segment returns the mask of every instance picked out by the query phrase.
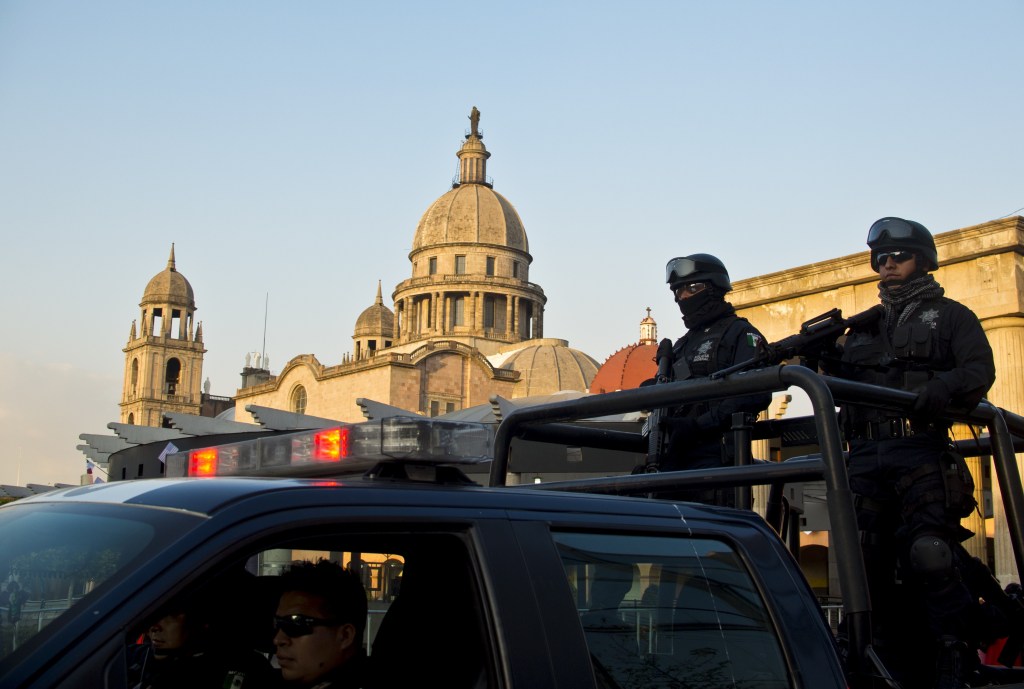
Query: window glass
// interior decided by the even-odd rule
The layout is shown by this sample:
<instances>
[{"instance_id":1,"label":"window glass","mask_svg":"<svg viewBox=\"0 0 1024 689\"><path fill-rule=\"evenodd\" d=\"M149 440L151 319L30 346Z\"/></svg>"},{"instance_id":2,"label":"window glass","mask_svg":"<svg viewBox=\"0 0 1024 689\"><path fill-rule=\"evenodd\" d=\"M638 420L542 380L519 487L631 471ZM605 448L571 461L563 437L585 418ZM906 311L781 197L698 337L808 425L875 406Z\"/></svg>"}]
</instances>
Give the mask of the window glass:
<instances>
[{"instance_id":1,"label":"window glass","mask_svg":"<svg viewBox=\"0 0 1024 689\"><path fill-rule=\"evenodd\" d=\"M367 676L376 678L375 687L406 687L422 684L423 677L444 677L444 687L483 689L494 686L487 635L480 612L480 594L463 538L450 533L385 534L362 533L309 535L308 531L298 538L278 540L263 546L256 552L240 553L226 561L216 574L159 607L153 618L181 609L196 617L204 635L189 648L201 650L208 663L216 665L226 656L238 667L246 657L255 672L261 664L266 668L278 652L287 658L285 665L319 666L324 648L311 644L329 623L288 632L289 614L330 621L327 610L336 618L356 624L348 615L365 599L365 622L357 625L365 658L348 662L365 662ZM161 686L151 674L160 670L158 643L167 639L154 636L152 619L141 620L129 635L129 686ZM337 587L303 593L300 599L282 596L290 569L309 568L311 564L329 570L328 582L337 581ZM356 590L337 578L356 575ZM233 686L229 682L218 675L216 686Z\"/></svg>"},{"instance_id":2,"label":"window glass","mask_svg":"<svg viewBox=\"0 0 1024 689\"><path fill-rule=\"evenodd\" d=\"M141 559L187 531L190 524L198 523L200 518L189 515L175 515L144 509L115 511L94 506L88 512L39 504L12 505L0 510L0 666L9 658L16 663L17 651L43 630L59 629L63 615L77 606L108 579L116 580L118 574L137 558Z\"/></svg>"},{"instance_id":3,"label":"window glass","mask_svg":"<svg viewBox=\"0 0 1024 689\"><path fill-rule=\"evenodd\" d=\"M728 544L715 540L649 536L563 533L554 534L580 615L599 687L755 687L772 689L790 686L781 649L764 604L742 562Z\"/></svg>"},{"instance_id":4,"label":"window glass","mask_svg":"<svg viewBox=\"0 0 1024 689\"><path fill-rule=\"evenodd\" d=\"M466 274L466 255L455 255L455 274Z\"/></svg>"},{"instance_id":5,"label":"window glass","mask_svg":"<svg viewBox=\"0 0 1024 689\"><path fill-rule=\"evenodd\" d=\"M491 276L495 275L495 257L488 256L486 259L486 275Z\"/></svg>"},{"instance_id":6,"label":"window glass","mask_svg":"<svg viewBox=\"0 0 1024 689\"><path fill-rule=\"evenodd\" d=\"M305 389L302 385L297 385L293 391L291 397L291 410L295 413L300 414L304 414L307 406L307 393Z\"/></svg>"},{"instance_id":7,"label":"window glass","mask_svg":"<svg viewBox=\"0 0 1024 689\"><path fill-rule=\"evenodd\" d=\"M452 298L451 324L450 322L451 327L461 326L465 325L465 297L461 296Z\"/></svg>"},{"instance_id":8,"label":"window glass","mask_svg":"<svg viewBox=\"0 0 1024 689\"><path fill-rule=\"evenodd\" d=\"M430 275L433 275L437 273L437 257L430 257L428 263L428 270Z\"/></svg>"}]
</instances>

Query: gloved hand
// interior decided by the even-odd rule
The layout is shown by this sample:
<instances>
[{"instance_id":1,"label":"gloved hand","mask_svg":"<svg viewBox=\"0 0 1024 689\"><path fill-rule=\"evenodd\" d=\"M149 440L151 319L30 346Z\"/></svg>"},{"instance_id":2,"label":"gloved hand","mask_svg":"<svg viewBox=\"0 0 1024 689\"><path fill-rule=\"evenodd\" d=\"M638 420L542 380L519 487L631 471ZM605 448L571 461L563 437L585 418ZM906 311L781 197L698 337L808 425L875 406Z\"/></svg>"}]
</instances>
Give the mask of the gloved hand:
<instances>
[{"instance_id":1,"label":"gloved hand","mask_svg":"<svg viewBox=\"0 0 1024 689\"><path fill-rule=\"evenodd\" d=\"M918 395L914 405L912 415L933 418L943 411L952 398L949 388L941 379L933 378L923 385L915 389Z\"/></svg>"}]
</instances>

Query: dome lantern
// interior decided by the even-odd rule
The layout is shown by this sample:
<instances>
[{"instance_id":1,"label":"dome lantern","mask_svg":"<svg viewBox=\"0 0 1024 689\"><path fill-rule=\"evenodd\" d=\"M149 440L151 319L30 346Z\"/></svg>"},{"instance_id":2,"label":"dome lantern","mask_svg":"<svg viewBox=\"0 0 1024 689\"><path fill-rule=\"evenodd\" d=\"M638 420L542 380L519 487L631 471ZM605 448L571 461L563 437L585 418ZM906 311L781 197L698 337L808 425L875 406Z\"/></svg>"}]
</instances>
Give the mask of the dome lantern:
<instances>
[{"instance_id":1,"label":"dome lantern","mask_svg":"<svg viewBox=\"0 0 1024 689\"><path fill-rule=\"evenodd\" d=\"M486 161L491 155L486 149L482 141L483 134L478 128L479 123L480 111L474 106L469 117L471 124L471 130L457 155L460 161L458 182L453 183L453 187L457 187L463 184L480 184L491 187L486 174Z\"/></svg>"}]
</instances>

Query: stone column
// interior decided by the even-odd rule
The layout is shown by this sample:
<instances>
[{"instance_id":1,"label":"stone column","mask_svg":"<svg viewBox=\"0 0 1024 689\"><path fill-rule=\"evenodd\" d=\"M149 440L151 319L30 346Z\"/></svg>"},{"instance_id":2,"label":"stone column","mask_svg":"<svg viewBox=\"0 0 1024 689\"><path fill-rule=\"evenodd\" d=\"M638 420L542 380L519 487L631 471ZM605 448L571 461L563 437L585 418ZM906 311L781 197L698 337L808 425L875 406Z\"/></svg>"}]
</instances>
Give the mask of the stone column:
<instances>
[{"instance_id":1,"label":"stone column","mask_svg":"<svg viewBox=\"0 0 1024 689\"><path fill-rule=\"evenodd\" d=\"M995 405L1014 412L1024 409L1024 318L1013 316L985 319L982 323L993 349L997 378L987 398ZM1017 581L1018 577L996 473L993 466L992 492L995 521L994 553L995 557L995 574L1003 586L1012 581ZM1024 470L1024 455L1017 453L1018 472Z\"/></svg>"},{"instance_id":2,"label":"stone column","mask_svg":"<svg viewBox=\"0 0 1024 689\"><path fill-rule=\"evenodd\" d=\"M536 326L535 337L539 339L544 337L543 332L543 302L537 301L535 305L535 312Z\"/></svg>"},{"instance_id":3,"label":"stone column","mask_svg":"<svg viewBox=\"0 0 1024 689\"><path fill-rule=\"evenodd\" d=\"M505 334L510 340L513 332L513 296L509 294L510 295L506 295L506 311L505 330Z\"/></svg>"}]
</instances>

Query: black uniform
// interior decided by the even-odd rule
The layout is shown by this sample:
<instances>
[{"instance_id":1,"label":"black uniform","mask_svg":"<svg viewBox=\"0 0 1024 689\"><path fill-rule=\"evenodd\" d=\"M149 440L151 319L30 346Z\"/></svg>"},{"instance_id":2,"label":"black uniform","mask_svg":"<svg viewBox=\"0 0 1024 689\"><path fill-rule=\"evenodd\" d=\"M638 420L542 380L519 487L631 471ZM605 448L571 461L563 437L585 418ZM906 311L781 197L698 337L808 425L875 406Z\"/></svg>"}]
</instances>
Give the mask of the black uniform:
<instances>
[{"instance_id":1,"label":"black uniform","mask_svg":"<svg viewBox=\"0 0 1024 689\"><path fill-rule=\"evenodd\" d=\"M862 533L879 649L897 671L901 660L920 663L919 654L936 654L935 640L966 640L971 608L977 601L961 580L963 550L958 544L971 534L958 523L974 508L973 482L963 460L952 451L948 436L950 423L935 417L943 401L973 409L992 385L995 375L992 351L976 315L964 306L943 296L935 282L923 299L889 307L884 318L849 334L843 346L842 362L836 374L848 379L921 393L916 411L904 417L885 410L847 405L840 411L850 447L849 471L850 485L857 498L858 522ZM913 669L904 682L928 684L930 680ZM927 630L912 627L927 619ZM908 648L920 641L918 650Z\"/></svg>"},{"instance_id":2,"label":"black uniform","mask_svg":"<svg viewBox=\"0 0 1024 689\"><path fill-rule=\"evenodd\" d=\"M771 394L767 392L743 397L685 405L676 409L667 421L671 430L666 456L660 465L663 471L720 467L731 463L734 455L731 435L725 433L731 426L733 413L745 412L755 415L766 409L771 401ZM750 360L756 355L758 345L763 339L759 331L745 319L736 316L733 307L726 302L721 302L718 312L707 322L692 328L676 342L673 348L672 378L676 381L704 377L735 364ZM671 497L715 504L732 504L732 491L686 491Z\"/></svg>"}]
</instances>

